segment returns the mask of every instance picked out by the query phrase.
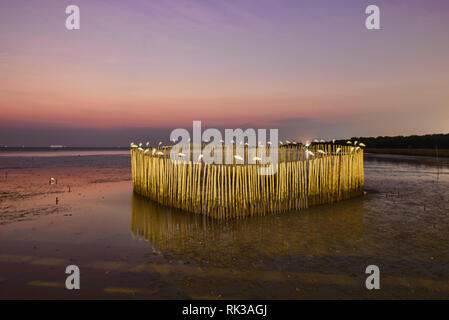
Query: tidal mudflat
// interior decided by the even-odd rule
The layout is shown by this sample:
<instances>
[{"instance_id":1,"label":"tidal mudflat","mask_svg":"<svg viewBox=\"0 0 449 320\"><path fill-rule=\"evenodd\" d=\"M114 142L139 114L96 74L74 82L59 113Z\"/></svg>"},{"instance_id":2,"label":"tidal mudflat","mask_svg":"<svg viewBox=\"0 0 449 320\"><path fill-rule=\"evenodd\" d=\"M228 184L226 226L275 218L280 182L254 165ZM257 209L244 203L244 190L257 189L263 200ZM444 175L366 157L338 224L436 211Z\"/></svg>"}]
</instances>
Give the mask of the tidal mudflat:
<instances>
[{"instance_id":1,"label":"tidal mudflat","mask_svg":"<svg viewBox=\"0 0 449 320\"><path fill-rule=\"evenodd\" d=\"M211 299L230 298L234 299L383 298L449 298L449 162L443 158L436 164L417 157L372 155L365 156L365 195L355 199L296 212L236 220L218 221L163 207L133 194L132 190L129 153L125 152L91 152L85 153L3 153L0 157L0 298L86 298ZM65 287L65 267L70 264L78 265L81 271L81 289L69 291ZM381 290L365 289L365 268L372 263L379 266L381 274Z\"/></svg>"}]
</instances>

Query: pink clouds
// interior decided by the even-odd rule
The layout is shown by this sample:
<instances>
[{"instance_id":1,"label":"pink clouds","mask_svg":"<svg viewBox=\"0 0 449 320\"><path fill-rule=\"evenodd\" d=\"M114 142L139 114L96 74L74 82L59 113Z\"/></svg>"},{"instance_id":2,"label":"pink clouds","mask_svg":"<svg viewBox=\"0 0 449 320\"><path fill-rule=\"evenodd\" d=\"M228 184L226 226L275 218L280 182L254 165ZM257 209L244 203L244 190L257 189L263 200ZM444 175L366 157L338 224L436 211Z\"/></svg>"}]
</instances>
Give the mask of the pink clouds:
<instances>
[{"instance_id":1,"label":"pink clouds","mask_svg":"<svg viewBox=\"0 0 449 320\"><path fill-rule=\"evenodd\" d=\"M448 125L440 120L449 117L447 89L449 45L447 41L448 19L443 13L447 5L442 1L409 2L407 7L397 6L406 1L388 2L381 1L383 30L377 33L368 33L363 24L363 4L358 1L349 1L338 7L334 1L315 2L277 1L179 1L159 2L137 1L80 1L82 21L81 30L70 32L64 29L64 5L58 1L44 1L32 7L25 1L0 4L0 119L58 126L98 128L155 126L166 127L189 125L191 120L198 119L217 125L251 123L270 123L273 119L306 118L322 122L340 123L357 130L376 133L376 122L381 134L395 133L399 126L406 133L417 131L449 131ZM336 135L343 132L339 126L334 128ZM384 117L402 122L384 121Z\"/></svg>"}]
</instances>

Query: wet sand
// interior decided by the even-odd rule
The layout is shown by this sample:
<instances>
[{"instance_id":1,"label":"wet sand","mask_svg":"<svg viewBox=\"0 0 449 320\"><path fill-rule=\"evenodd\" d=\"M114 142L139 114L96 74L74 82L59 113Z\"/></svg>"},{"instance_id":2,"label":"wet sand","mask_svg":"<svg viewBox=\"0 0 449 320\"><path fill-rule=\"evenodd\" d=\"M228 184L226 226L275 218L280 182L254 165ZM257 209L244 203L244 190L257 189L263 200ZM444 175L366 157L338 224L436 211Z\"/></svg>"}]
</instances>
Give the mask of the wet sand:
<instances>
[{"instance_id":1,"label":"wet sand","mask_svg":"<svg viewBox=\"0 0 449 320\"><path fill-rule=\"evenodd\" d=\"M0 157L0 298L54 298L61 299L94 298L131 299L139 298L160 299L204 298L209 299L305 299L324 298L337 299L449 298L449 167L403 156L385 157L367 155L365 165L366 195L356 199L287 214L228 221L215 221L158 205L133 194L130 178L129 155L125 153L105 154L105 153L57 156L17 155ZM70 264L77 264L81 271L81 289L76 291L65 290L65 267ZM381 273L381 289L376 291L365 289L365 268L370 264L379 265ZM49 184L50 177L57 179L57 184Z\"/></svg>"}]
</instances>

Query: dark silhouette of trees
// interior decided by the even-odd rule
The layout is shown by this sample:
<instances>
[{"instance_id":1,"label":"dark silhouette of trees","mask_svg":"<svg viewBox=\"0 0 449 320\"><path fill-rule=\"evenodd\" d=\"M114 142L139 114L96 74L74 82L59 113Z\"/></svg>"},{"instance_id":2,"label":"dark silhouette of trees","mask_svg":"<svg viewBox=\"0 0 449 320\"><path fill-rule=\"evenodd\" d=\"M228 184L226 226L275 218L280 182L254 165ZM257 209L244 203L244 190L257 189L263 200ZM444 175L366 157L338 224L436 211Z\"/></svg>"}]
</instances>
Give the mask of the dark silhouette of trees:
<instances>
[{"instance_id":1,"label":"dark silhouette of trees","mask_svg":"<svg viewBox=\"0 0 449 320\"><path fill-rule=\"evenodd\" d=\"M425 135L417 136L419 135L403 136L389 136L367 137L354 137L350 139L352 142L356 141L364 143L368 148L380 148L403 149L449 149L449 134L428 134L430 135ZM346 144L346 140L338 140L337 142L342 144Z\"/></svg>"}]
</instances>

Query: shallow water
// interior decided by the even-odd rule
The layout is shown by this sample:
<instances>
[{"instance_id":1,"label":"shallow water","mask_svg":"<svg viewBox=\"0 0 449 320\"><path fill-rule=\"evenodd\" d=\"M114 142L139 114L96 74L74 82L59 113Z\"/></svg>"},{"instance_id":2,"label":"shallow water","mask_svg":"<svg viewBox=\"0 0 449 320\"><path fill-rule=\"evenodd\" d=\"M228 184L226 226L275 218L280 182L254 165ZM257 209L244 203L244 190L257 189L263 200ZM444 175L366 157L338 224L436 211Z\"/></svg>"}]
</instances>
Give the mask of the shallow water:
<instances>
[{"instance_id":1,"label":"shallow water","mask_svg":"<svg viewBox=\"0 0 449 320\"><path fill-rule=\"evenodd\" d=\"M248 298L292 299L311 298L449 298L449 167L444 160L437 165L426 158L399 156L365 156L365 196L347 201L284 214L227 221L217 221L157 205L132 193L128 154L97 153L93 155L0 157L0 297L113 298ZM65 268L69 264L79 265L82 275L82 289L75 293L64 288ZM380 267L381 274L381 290L365 289L365 268L372 263ZM57 184L49 184L50 177L57 179Z\"/></svg>"}]
</instances>

